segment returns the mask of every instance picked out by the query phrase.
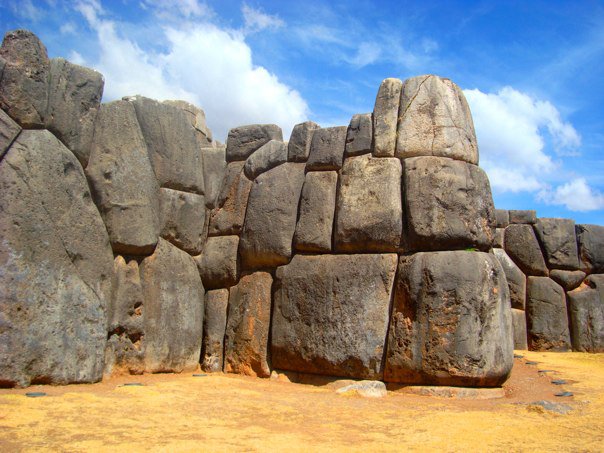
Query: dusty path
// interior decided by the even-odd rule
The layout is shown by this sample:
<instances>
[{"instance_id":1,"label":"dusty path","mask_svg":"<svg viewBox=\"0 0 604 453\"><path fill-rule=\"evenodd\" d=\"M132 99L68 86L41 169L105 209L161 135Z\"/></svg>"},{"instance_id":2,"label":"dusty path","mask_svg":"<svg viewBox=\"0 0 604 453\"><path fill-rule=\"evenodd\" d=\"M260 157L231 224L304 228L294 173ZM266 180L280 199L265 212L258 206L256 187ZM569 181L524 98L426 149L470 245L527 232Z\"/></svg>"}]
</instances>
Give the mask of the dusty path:
<instances>
[{"instance_id":1,"label":"dusty path","mask_svg":"<svg viewBox=\"0 0 604 453\"><path fill-rule=\"evenodd\" d=\"M419 396L390 392L386 398L372 399L337 395L331 388L227 375L196 377L189 375L157 375L116 378L99 384L62 387L37 386L18 390L0 390L0 451L253 451L257 450L290 451L414 451L421 450L462 451L602 451L604 447L604 354L593 355L574 353L524 353L524 359L517 359L512 378L505 387L507 397L496 400L462 400ZM537 400L546 400L571 406L572 410L564 415L526 404ZM562 388L573 392L575 397L561 399L553 395L562 389L549 381L560 377L568 381ZM29 399L23 394L33 391L45 391L49 396ZM119 386L127 382L142 382L144 386ZM557 373L538 373L538 369L554 369ZM539 361L538 365L525 365L526 360Z\"/></svg>"}]
</instances>

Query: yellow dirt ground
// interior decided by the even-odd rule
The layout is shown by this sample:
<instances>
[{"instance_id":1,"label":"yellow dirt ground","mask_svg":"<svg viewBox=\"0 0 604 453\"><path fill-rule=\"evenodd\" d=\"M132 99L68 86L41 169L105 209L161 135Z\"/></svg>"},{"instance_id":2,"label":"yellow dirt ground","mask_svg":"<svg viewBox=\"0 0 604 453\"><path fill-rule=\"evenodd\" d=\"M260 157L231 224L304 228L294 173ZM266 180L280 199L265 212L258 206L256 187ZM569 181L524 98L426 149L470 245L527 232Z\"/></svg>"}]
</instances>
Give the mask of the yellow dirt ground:
<instances>
[{"instance_id":1,"label":"yellow dirt ground","mask_svg":"<svg viewBox=\"0 0 604 453\"><path fill-rule=\"evenodd\" d=\"M520 352L526 357L516 360L513 375L505 388L507 397L496 400L479 401L417 396L392 391L382 400L337 395L332 388L219 374L198 377L179 375L124 376L98 384L61 387L37 386L26 389L0 390L0 451L259 451L568 451L604 451L604 354ZM526 404L543 399L572 406L573 410L565 416ZM562 388L574 392L573 398L558 398L553 395L562 387L551 384L549 380L561 378L569 381ZM25 392L44 391L49 395L41 398L25 398ZM126 382L143 382L141 387L119 386ZM537 369L554 369L556 373L538 373ZM537 366L525 365L526 360L539 361Z\"/></svg>"}]
</instances>

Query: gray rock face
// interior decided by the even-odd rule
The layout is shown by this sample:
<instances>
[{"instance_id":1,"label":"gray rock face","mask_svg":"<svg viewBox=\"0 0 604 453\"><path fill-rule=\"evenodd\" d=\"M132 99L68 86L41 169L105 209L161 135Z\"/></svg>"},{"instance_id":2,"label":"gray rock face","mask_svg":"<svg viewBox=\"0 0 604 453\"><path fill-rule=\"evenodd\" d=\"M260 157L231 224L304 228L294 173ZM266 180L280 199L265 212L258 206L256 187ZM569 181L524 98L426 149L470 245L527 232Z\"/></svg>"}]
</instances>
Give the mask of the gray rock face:
<instances>
[{"instance_id":1,"label":"gray rock face","mask_svg":"<svg viewBox=\"0 0 604 453\"><path fill-rule=\"evenodd\" d=\"M65 384L79 382L94 382L102 379L103 357L107 334L107 308L112 290L113 258L106 229L92 200L81 166L72 153L47 130L22 131L0 163L0 284L0 386L26 386L32 383Z\"/></svg>"},{"instance_id":2,"label":"gray rock face","mask_svg":"<svg viewBox=\"0 0 604 453\"><path fill-rule=\"evenodd\" d=\"M259 176L254 182L249 197L244 227L241 234L239 248L243 267L247 269L269 268L288 263L292 254L292 242L296 226L296 221L301 190L305 178L303 164L293 163L288 162L270 170Z\"/></svg>"},{"instance_id":3,"label":"gray rock face","mask_svg":"<svg viewBox=\"0 0 604 453\"><path fill-rule=\"evenodd\" d=\"M114 251L121 254L145 255L152 253L158 239L160 229L159 218L159 188L147 153L147 149L132 105L124 100L101 105L97 118L90 158L86 171L96 203L105 222Z\"/></svg>"},{"instance_id":4,"label":"gray rock face","mask_svg":"<svg viewBox=\"0 0 604 453\"><path fill-rule=\"evenodd\" d=\"M272 140L283 141L282 131L277 125L271 124L258 124L254 125L250 125L234 128L229 131L226 144L226 156L227 162L238 161L244 161L255 151L265 144Z\"/></svg>"},{"instance_id":5,"label":"gray rock face","mask_svg":"<svg viewBox=\"0 0 604 453\"><path fill-rule=\"evenodd\" d=\"M514 350L528 350L527 336L526 321L526 316L525 311L512 308L512 322L513 326L514 346Z\"/></svg>"},{"instance_id":6,"label":"gray rock face","mask_svg":"<svg viewBox=\"0 0 604 453\"><path fill-rule=\"evenodd\" d=\"M555 270L551 270L549 274L550 278L563 287L566 291L570 291L578 287L582 283L586 276L584 272L578 270L576 271L572 271L553 269Z\"/></svg>"},{"instance_id":7,"label":"gray rock face","mask_svg":"<svg viewBox=\"0 0 604 453\"><path fill-rule=\"evenodd\" d=\"M403 178L406 197L406 211L409 241L409 247L413 250L447 250L473 247L482 250L489 250L493 240L494 210L490 187L486 174L477 166L451 159L435 157L417 157L405 159L403 167Z\"/></svg>"},{"instance_id":8,"label":"gray rock face","mask_svg":"<svg viewBox=\"0 0 604 453\"><path fill-rule=\"evenodd\" d=\"M534 224L537 222L536 211L532 210L509 210L509 219L511 224Z\"/></svg>"},{"instance_id":9,"label":"gray rock face","mask_svg":"<svg viewBox=\"0 0 604 453\"><path fill-rule=\"evenodd\" d=\"M505 229L504 242L505 251L525 274L536 276L547 276L548 272L541 250L540 246L531 225L526 225L512 224Z\"/></svg>"},{"instance_id":10,"label":"gray rock face","mask_svg":"<svg viewBox=\"0 0 604 453\"><path fill-rule=\"evenodd\" d=\"M403 83L400 79L388 78L381 82L376 99L373 112L373 155L377 157L394 157L395 153L397 137L397 123L401 93Z\"/></svg>"},{"instance_id":11,"label":"gray rock face","mask_svg":"<svg viewBox=\"0 0 604 453\"><path fill-rule=\"evenodd\" d=\"M261 174L287 161L288 154L287 156L288 149L287 145L280 141L271 140L252 153L247 159L244 166L244 171L249 180L253 180Z\"/></svg>"},{"instance_id":12,"label":"gray rock face","mask_svg":"<svg viewBox=\"0 0 604 453\"><path fill-rule=\"evenodd\" d=\"M595 274L588 277L586 284L582 285L578 288L568 293L568 302L570 329L573 350L584 352L604 352L604 275L600 274Z\"/></svg>"},{"instance_id":13,"label":"gray rock face","mask_svg":"<svg viewBox=\"0 0 604 453\"><path fill-rule=\"evenodd\" d=\"M360 155L371 152L373 139L373 122L371 113L365 114L355 114L352 118L347 133L345 149L345 156L353 156Z\"/></svg>"},{"instance_id":14,"label":"gray rock face","mask_svg":"<svg viewBox=\"0 0 604 453\"><path fill-rule=\"evenodd\" d=\"M505 228L495 228L494 233L493 243L492 244L493 248L503 248L504 246L504 240Z\"/></svg>"},{"instance_id":15,"label":"gray rock face","mask_svg":"<svg viewBox=\"0 0 604 453\"><path fill-rule=\"evenodd\" d=\"M26 30L17 30L6 33L0 50L0 57L5 61L0 82L0 108L6 112L11 118L24 128L43 128L45 124L48 96L50 65L45 46L41 42L34 34Z\"/></svg>"},{"instance_id":16,"label":"gray rock face","mask_svg":"<svg viewBox=\"0 0 604 453\"><path fill-rule=\"evenodd\" d=\"M536 277L530 276L527 282L527 322L528 342L530 350L570 350L570 340L565 293L562 287L547 277Z\"/></svg>"},{"instance_id":17,"label":"gray rock face","mask_svg":"<svg viewBox=\"0 0 604 453\"><path fill-rule=\"evenodd\" d=\"M495 226L498 228L504 228L508 226L509 224L509 213L507 210L499 209L495 209Z\"/></svg>"},{"instance_id":18,"label":"gray rock face","mask_svg":"<svg viewBox=\"0 0 604 453\"><path fill-rule=\"evenodd\" d=\"M217 201L217 207L210 213L209 231L209 235L213 236L220 235L225 235L240 234L244 223L249 194L253 183L244 175L243 170L244 162L231 162L227 166L225 181Z\"/></svg>"},{"instance_id":19,"label":"gray rock face","mask_svg":"<svg viewBox=\"0 0 604 453\"><path fill-rule=\"evenodd\" d=\"M20 132L22 128L16 123L2 110L0 110L0 161L4 155Z\"/></svg>"},{"instance_id":20,"label":"gray rock face","mask_svg":"<svg viewBox=\"0 0 604 453\"><path fill-rule=\"evenodd\" d=\"M510 295L511 305L513 309L525 310L526 288L526 276L507 254L503 249L496 248L492 251L499 261L505 273Z\"/></svg>"},{"instance_id":21,"label":"gray rock face","mask_svg":"<svg viewBox=\"0 0 604 453\"><path fill-rule=\"evenodd\" d=\"M57 58L50 61L50 74L48 108L46 118L46 127L52 132L73 152L84 167L88 164L95 123L103 92L104 84L103 76L94 70L73 64L61 58Z\"/></svg>"},{"instance_id":22,"label":"gray rock face","mask_svg":"<svg viewBox=\"0 0 604 453\"><path fill-rule=\"evenodd\" d=\"M306 122L295 125L292 131L288 145L288 161L293 162L306 162L309 156L312 139L315 130L320 129L319 125L311 121Z\"/></svg>"},{"instance_id":23,"label":"gray rock face","mask_svg":"<svg viewBox=\"0 0 604 453\"><path fill-rule=\"evenodd\" d=\"M585 273L604 273L604 226L584 224L576 226L577 239L578 243L581 268Z\"/></svg>"},{"instance_id":24,"label":"gray rock face","mask_svg":"<svg viewBox=\"0 0 604 453\"><path fill-rule=\"evenodd\" d=\"M228 316L225 340L225 348L224 371L228 372L260 377L270 377L270 371L267 361L267 353L271 314L271 294L272 278L270 274L263 272L258 272L242 277L237 285L230 288Z\"/></svg>"},{"instance_id":25,"label":"gray rock face","mask_svg":"<svg viewBox=\"0 0 604 453\"><path fill-rule=\"evenodd\" d=\"M191 125L187 113L179 107L140 96L124 98L133 103L141 130L148 149L149 157L160 187L196 193L204 195L203 163L201 149L202 144L199 140L196 129Z\"/></svg>"},{"instance_id":26,"label":"gray rock face","mask_svg":"<svg viewBox=\"0 0 604 453\"><path fill-rule=\"evenodd\" d=\"M342 166L343 159L346 141L347 128L344 126L319 129L315 130L312 138L310 154L306 166L307 171L322 170L339 170Z\"/></svg>"},{"instance_id":27,"label":"gray rock face","mask_svg":"<svg viewBox=\"0 0 604 453\"><path fill-rule=\"evenodd\" d=\"M224 338L226 329L229 294L228 289L217 289L219 290L207 291L205 298L205 307L203 337L203 346L201 358L201 368L207 372L222 372L224 360L223 354L224 348Z\"/></svg>"},{"instance_id":28,"label":"gray rock face","mask_svg":"<svg viewBox=\"0 0 604 453\"><path fill-rule=\"evenodd\" d=\"M160 214L161 236L183 250L193 255L199 254L202 249L207 235L206 220L206 213L205 200L204 196L170 189L162 188L160 191Z\"/></svg>"},{"instance_id":29,"label":"gray rock face","mask_svg":"<svg viewBox=\"0 0 604 453\"><path fill-rule=\"evenodd\" d=\"M342 251L385 252L397 252L401 242L402 226L401 181L402 168L399 160L395 158L374 158L370 154L346 159L341 173L337 203L335 242L336 249Z\"/></svg>"},{"instance_id":30,"label":"gray rock face","mask_svg":"<svg viewBox=\"0 0 604 453\"><path fill-rule=\"evenodd\" d=\"M294 236L294 246L296 250L310 252L330 253L332 246L332 230L335 211L337 181L338 177L337 172L308 172L306 176L302 191L296 228Z\"/></svg>"},{"instance_id":31,"label":"gray rock face","mask_svg":"<svg viewBox=\"0 0 604 453\"><path fill-rule=\"evenodd\" d=\"M388 325L389 309L397 259L395 254L374 255L365 254L361 255L326 255L310 256L296 255L290 264L277 268L272 329L272 366L279 369L326 375L373 379L382 379L382 361Z\"/></svg>"},{"instance_id":32,"label":"gray rock face","mask_svg":"<svg viewBox=\"0 0 604 453\"><path fill-rule=\"evenodd\" d=\"M400 258L394 302L394 308L390 323L384 380L397 383L469 386L499 386L507 379L513 364L513 340L511 314L508 292L504 273L497 259L489 254L478 252L454 251L450 252L420 253Z\"/></svg>"},{"instance_id":33,"label":"gray rock face","mask_svg":"<svg viewBox=\"0 0 604 453\"><path fill-rule=\"evenodd\" d=\"M401 96L397 135L396 152L397 157L404 158L419 156L431 156L446 157L467 162L473 164L478 164L478 150L473 123L469 107L461 89L448 79L432 75L409 78L403 83Z\"/></svg>"},{"instance_id":34,"label":"gray rock face","mask_svg":"<svg viewBox=\"0 0 604 453\"><path fill-rule=\"evenodd\" d=\"M574 221L570 219L541 218L536 221L534 228L542 248L547 265L550 268L574 270L578 269L579 265Z\"/></svg>"},{"instance_id":35,"label":"gray rock face","mask_svg":"<svg viewBox=\"0 0 604 453\"><path fill-rule=\"evenodd\" d=\"M144 328L145 362L145 371L155 373L193 371L198 365L201 351L204 307L204 289L194 261L186 252L180 250L161 238L153 254L143 260L140 266L140 273L145 303Z\"/></svg>"},{"instance_id":36,"label":"gray rock face","mask_svg":"<svg viewBox=\"0 0 604 453\"><path fill-rule=\"evenodd\" d=\"M226 288L232 286L237 282L238 274L237 251L238 252L239 236L219 236L207 238L203 253L195 258L203 284L206 289Z\"/></svg>"},{"instance_id":37,"label":"gray rock face","mask_svg":"<svg viewBox=\"0 0 604 453\"><path fill-rule=\"evenodd\" d=\"M217 201L225 181L226 171L227 167L225 149L224 145L216 147L206 147L202 148L203 165L206 206L210 209L217 207Z\"/></svg>"},{"instance_id":38,"label":"gray rock face","mask_svg":"<svg viewBox=\"0 0 604 453\"><path fill-rule=\"evenodd\" d=\"M212 143L212 135L211 131L207 126L205 112L197 106L182 100L167 100L162 103L177 107L184 111L187 115L189 122L196 130L201 143L204 145Z\"/></svg>"}]
</instances>

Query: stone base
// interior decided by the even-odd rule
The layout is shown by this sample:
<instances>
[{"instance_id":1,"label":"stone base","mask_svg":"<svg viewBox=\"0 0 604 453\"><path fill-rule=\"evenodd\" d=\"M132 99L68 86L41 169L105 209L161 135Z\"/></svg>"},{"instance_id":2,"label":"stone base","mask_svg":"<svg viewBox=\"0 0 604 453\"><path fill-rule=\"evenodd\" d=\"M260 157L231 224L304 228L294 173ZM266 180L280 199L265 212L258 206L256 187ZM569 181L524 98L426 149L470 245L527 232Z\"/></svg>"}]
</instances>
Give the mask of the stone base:
<instances>
[{"instance_id":1,"label":"stone base","mask_svg":"<svg viewBox=\"0 0 604 453\"><path fill-rule=\"evenodd\" d=\"M500 387L494 388L474 388L462 387L440 386L410 386L396 387L389 385L388 390L417 395L447 398L481 400L503 398L505 395L504 389Z\"/></svg>"}]
</instances>

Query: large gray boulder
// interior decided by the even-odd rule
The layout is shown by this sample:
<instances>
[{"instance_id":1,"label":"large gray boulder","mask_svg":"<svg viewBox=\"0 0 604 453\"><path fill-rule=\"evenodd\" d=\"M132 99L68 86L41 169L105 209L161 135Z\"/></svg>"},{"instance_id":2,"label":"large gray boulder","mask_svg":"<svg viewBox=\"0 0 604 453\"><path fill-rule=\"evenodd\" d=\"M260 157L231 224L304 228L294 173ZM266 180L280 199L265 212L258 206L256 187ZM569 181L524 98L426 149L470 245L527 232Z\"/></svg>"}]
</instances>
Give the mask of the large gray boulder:
<instances>
[{"instance_id":1,"label":"large gray boulder","mask_svg":"<svg viewBox=\"0 0 604 453\"><path fill-rule=\"evenodd\" d=\"M528 342L530 350L546 351L544 350L564 351L570 349L570 342L566 298L563 288L548 277L529 276L527 283L527 300L526 304Z\"/></svg>"},{"instance_id":2,"label":"large gray boulder","mask_svg":"<svg viewBox=\"0 0 604 453\"><path fill-rule=\"evenodd\" d=\"M473 248L487 251L493 242L494 209L489 182L486 174L478 166L451 159L439 157L416 157L404 160L403 175L409 248L413 250L445 250Z\"/></svg>"},{"instance_id":3,"label":"large gray boulder","mask_svg":"<svg viewBox=\"0 0 604 453\"><path fill-rule=\"evenodd\" d=\"M347 127L344 126L316 129L312 139L310 153L306 166L307 171L322 170L339 170L342 166L346 141Z\"/></svg>"},{"instance_id":4,"label":"large gray boulder","mask_svg":"<svg viewBox=\"0 0 604 453\"><path fill-rule=\"evenodd\" d=\"M321 127L312 121L306 121L306 122L295 125L292 131L288 145L288 161L293 162L306 162L309 156L312 139L314 132Z\"/></svg>"},{"instance_id":5,"label":"large gray boulder","mask_svg":"<svg viewBox=\"0 0 604 453\"><path fill-rule=\"evenodd\" d=\"M203 336L203 345L201 357L201 368L207 372L220 372L223 370L224 356L224 338L226 329L229 294L228 289L219 289L206 292L205 300L205 306Z\"/></svg>"},{"instance_id":6,"label":"large gray boulder","mask_svg":"<svg viewBox=\"0 0 604 453\"><path fill-rule=\"evenodd\" d=\"M217 204L218 198L225 181L227 167L225 149L224 145L214 147L203 147L202 150L205 194L206 206L210 209L216 208Z\"/></svg>"},{"instance_id":7,"label":"large gray boulder","mask_svg":"<svg viewBox=\"0 0 604 453\"><path fill-rule=\"evenodd\" d=\"M95 123L103 92L104 84L103 75L91 69L73 64L61 58L51 59L50 66L49 93L46 120L46 128L52 132L73 152L84 167L88 164Z\"/></svg>"},{"instance_id":8,"label":"large gray boulder","mask_svg":"<svg viewBox=\"0 0 604 453\"><path fill-rule=\"evenodd\" d=\"M260 377L270 377L270 371L267 361L267 353L269 333L271 318L271 296L272 278L269 273L257 272L242 277L237 285L230 288L228 313L225 342L224 372L234 373Z\"/></svg>"},{"instance_id":9,"label":"large gray boulder","mask_svg":"<svg viewBox=\"0 0 604 453\"><path fill-rule=\"evenodd\" d=\"M537 221L536 210L509 210L509 220L510 224L527 224L534 225Z\"/></svg>"},{"instance_id":10,"label":"large gray boulder","mask_svg":"<svg viewBox=\"0 0 604 453\"><path fill-rule=\"evenodd\" d=\"M582 283L586 276L585 272L579 270L573 271L554 269L549 272L549 277L564 288L567 292L575 289Z\"/></svg>"},{"instance_id":11,"label":"large gray boulder","mask_svg":"<svg viewBox=\"0 0 604 453\"><path fill-rule=\"evenodd\" d=\"M271 140L252 153L245 162L244 168L244 172L248 179L253 180L261 174L287 161L288 159L288 146L281 141Z\"/></svg>"},{"instance_id":12,"label":"large gray boulder","mask_svg":"<svg viewBox=\"0 0 604 453\"><path fill-rule=\"evenodd\" d=\"M514 341L514 350L528 350L527 336L526 321L526 316L525 311L517 309L512 308L512 318Z\"/></svg>"},{"instance_id":13,"label":"large gray boulder","mask_svg":"<svg viewBox=\"0 0 604 453\"><path fill-rule=\"evenodd\" d=\"M388 78L383 80L379 88L373 110L373 155L377 157L394 157L395 155L397 136L397 122L398 118L401 93L403 82L395 78Z\"/></svg>"},{"instance_id":14,"label":"large gray boulder","mask_svg":"<svg viewBox=\"0 0 604 453\"><path fill-rule=\"evenodd\" d=\"M542 248L543 252L548 268L553 269L561 269L574 270L578 269L579 264L575 231L575 222L570 219L546 218L539 218L535 223L534 228Z\"/></svg>"},{"instance_id":15,"label":"large gray boulder","mask_svg":"<svg viewBox=\"0 0 604 453\"><path fill-rule=\"evenodd\" d=\"M294 236L294 246L297 251L328 253L332 250L332 231L335 209L338 174L332 171L330 172L308 172L305 178L300 203L297 223Z\"/></svg>"},{"instance_id":16,"label":"large gray boulder","mask_svg":"<svg viewBox=\"0 0 604 453\"><path fill-rule=\"evenodd\" d=\"M525 310L526 288L526 276L507 254L504 249L494 248L493 252L499 261L505 273L510 295L511 305L513 309Z\"/></svg>"},{"instance_id":17,"label":"large gray boulder","mask_svg":"<svg viewBox=\"0 0 604 453\"><path fill-rule=\"evenodd\" d=\"M243 171L244 162L230 162L227 166L224 184L216 203L216 207L210 214L209 228L208 232L210 236L240 234L244 223L249 194L252 187L252 182L245 175Z\"/></svg>"},{"instance_id":18,"label":"large gray boulder","mask_svg":"<svg viewBox=\"0 0 604 453\"><path fill-rule=\"evenodd\" d=\"M315 374L372 379L382 379L384 348L388 325L391 295L396 269L396 254L375 255L364 254L360 255L326 255L310 256L296 255L290 264L278 268L276 274L274 308L271 339L272 362L273 368Z\"/></svg>"},{"instance_id":19,"label":"large gray boulder","mask_svg":"<svg viewBox=\"0 0 604 453\"><path fill-rule=\"evenodd\" d=\"M0 298L0 386L26 386L30 384L64 384L80 382L96 382L102 378L104 349L107 337L107 307L111 296L113 275L113 257L106 229L92 199L80 164L72 153L47 130L22 131L0 163Z\"/></svg>"},{"instance_id":20,"label":"large gray boulder","mask_svg":"<svg viewBox=\"0 0 604 453\"><path fill-rule=\"evenodd\" d=\"M95 201L105 222L114 251L120 254L146 255L152 253L158 239L160 229L159 216L159 187L148 156L146 146L132 105L124 101L115 101L101 106L96 123L90 158L86 171Z\"/></svg>"},{"instance_id":21,"label":"large gray boulder","mask_svg":"<svg viewBox=\"0 0 604 453\"><path fill-rule=\"evenodd\" d=\"M395 252L399 250L402 232L401 174L402 170L399 158L374 158L370 154L346 159L341 172L336 209L335 239L335 250L351 252Z\"/></svg>"},{"instance_id":22,"label":"large gray boulder","mask_svg":"<svg viewBox=\"0 0 604 453\"><path fill-rule=\"evenodd\" d=\"M4 155L20 132L22 128L15 122L2 110L0 110L0 161Z\"/></svg>"},{"instance_id":23,"label":"large gray boulder","mask_svg":"<svg viewBox=\"0 0 604 453\"><path fill-rule=\"evenodd\" d=\"M452 251L446 252L419 253L400 258L388 343L384 376L385 381L406 384L420 384L493 387L501 385L509 376L513 363L513 337L510 305L505 275L497 259L492 255L480 252Z\"/></svg>"},{"instance_id":24,"label":"large gray boulder","mask_svg":"<svg viewBox=\"0 0 604 453\"><path fill-rule=\"evenodd\" d=\"M245 223L240 237L239 250L243 268L252 269L275 267L289 262L292 254L292 242L296 226L299 199L305 177L304 172L304 164L287 162L262 174L254 181L249 197Z\"/></svg>"},{"instance_id":25,"label":"large gray boulder","mask_svg":"<svg viewBox=\"0 0 604 453\"><path fill-rule=\"evenodd\" d=\"M160 214L161 236L189 254L196 255L201 253L207 235L205 198L203 195L199 195L166 188L160 189Z\"/></svg>"},{"instance_id":26,"label":"large gray boulder","mask_svg":"<svg viewBox=\"0 0 604 453\"><path fill-rule=\"evenodd\" d=\"M576 225L576 229L581 269L588 274L595 273L604 273L604 226L584 224Z\"/></svg>"},{"instance_id":27,"label":"large gray boulder","mask_svg":"<svg viewBox=\"0 0 604 453\"><path fill-rule=\"evenodd\" d=\"M404 158L419 156L431 156L446 157L467 162L473 164L478 164L478 148L472 118L469 107L461 89L451 81L434 75L427 75L409 78L403 83L398 120L396 151L397 157Z\"/></svg>"},{"instance_id":28,"label":"large gray boulder","mask_svg":"<svg viewBox=\"0 0 604 453\"><path fill-rule=\"evenodd\" d=\"M225 236L209 237L204 247L203 253L195 258L202 281L206 289L226 288L232 286L237 282L238 274L238 255L239 237L235 235L230 236Z\"/></svg>"},{"instance_id":29,"label":"large gray boulder","mask_svg":"<svg viewBox=\"0 0 604 453\"><path fill-rule=\"evenodd\" d=\"M283 141L282 130L276 124L255 124L234 128L229 131L226 144L226 156L227 162L238 161L244 161L255 151L265 144L272 140Z\"/></svg>"},{"instance_id":30,"label":"large gray boulder","mask_svg":"<svg viewBox=\"0 0 604 453\"><path fill-rule=\"evenodd\" d=\"M183 100L167 100L162 103L177 107L184 111L189 122L195 129L199 139L203 146L212 144L212 131L207 127L205 112L200 108L190 103Z\"/></svg>"},{"instance_id":31,"label":"large gray boulder","mask_svg":"<svg viewBox=\"0 0 604 453\"><path fill-rule=\"evenodd\" d=\"M202 145L199 139L196 129L192 126L187 113L182 109L176 106L140 96L123 98L129 102L132 102L135 108L138 121L148 149L149 157L160 187L169 188L204 195L204 183L203 162L201 149Z\"/></svg>"},{"instance_id":32,"label":"large gray boulder","mask_svg":"<svg viewBox=\"0 0 604 453\"><path fill-rule=\"evenodd\" d=\"M365 114L354 114L351 120L347 131L345 151L345 156L355 156L370 153L372 149L373 137L373 122L371 113Z\"/></svg>"},{"instance_id":33,"label":"large gray boulder","mask_svg":"<svg viewBox=\"0 0 604 453\"><path fill-rule=\"evenodd\" d=\"M140 266L140 273L145 303L144 308L144 326L145 372L155 373L192 371L198 366L201 352L204 305L204 289L193 258L161 238L152 256L144 258Z\"/></svg>"},{"instance_id":34,"label":"large gray boulder","mask_svg":"<svg viewBox=\"0 0 604 453\"><path fill-rule=\"evenodd\" d=\"M6 33L0 48L0 57L4 62L0 84L0 108L22 127L39 129L45 126L48 98L50 64L45 47L35 34L25 30L17 30Z\"/></svg>"},{"instance_id":35,"label":"large gray boulder","mask_svg":"<svg viewBox=\"0 0 604 453\"><path fill-rule=\"evenodd\" d=\"M568 302L570 329L571 338L573 350L584 352L604 352L604 274L595 274L589 276L586 280L585 284L574 290L568 293Z\"/></svg>"},{"instance_id":36,"label":"large gray boulder","mask_svg":"<svg viewBox=\"0 0 604 453\"><path fill-rule=\"evenodd\" d=\"M524 224L511 224L505 229L504 238L504 248L506 252L518 266L526 275L539 276L547 276L548 272L539 243L537 239L532 226Z\"/></svg>"}]
</instances>

